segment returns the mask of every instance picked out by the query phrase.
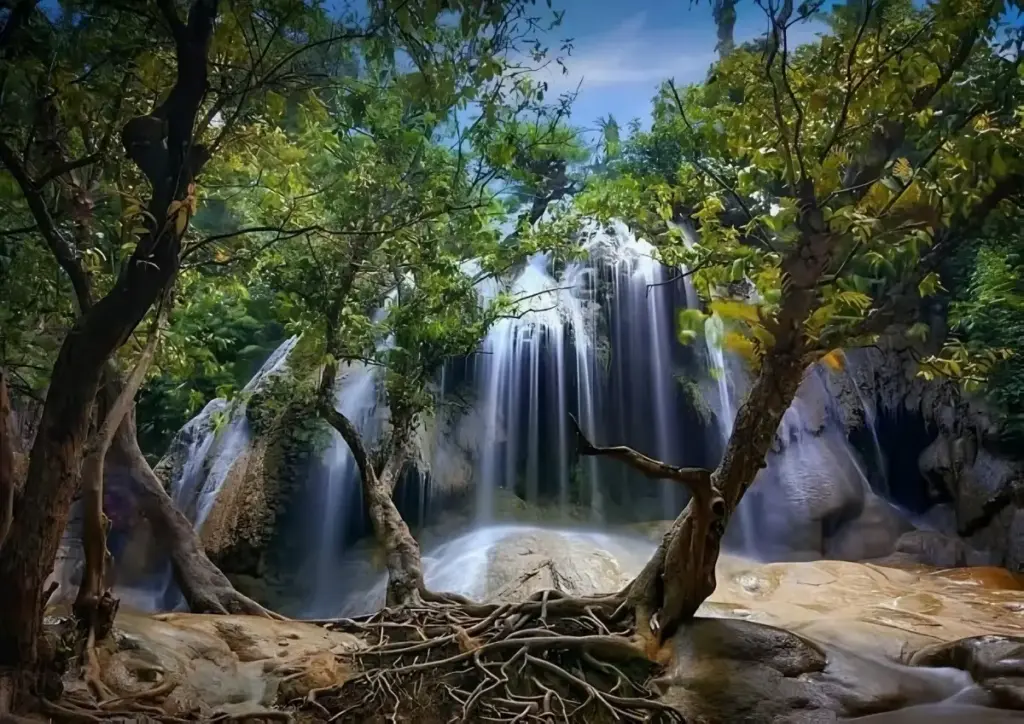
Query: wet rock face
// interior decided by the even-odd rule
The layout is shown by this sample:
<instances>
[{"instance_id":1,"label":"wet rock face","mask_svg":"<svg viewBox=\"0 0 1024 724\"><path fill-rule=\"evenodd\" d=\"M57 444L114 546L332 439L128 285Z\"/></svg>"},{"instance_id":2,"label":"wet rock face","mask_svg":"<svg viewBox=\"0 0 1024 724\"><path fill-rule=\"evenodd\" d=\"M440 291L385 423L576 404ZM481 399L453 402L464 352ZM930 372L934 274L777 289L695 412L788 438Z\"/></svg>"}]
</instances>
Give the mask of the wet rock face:
<instances>
[{"instance_id":1,"label":"wet rock face","mask_svg":"<svg viewBox=\"0 0 1024 724\"><path fill-rule=\"evenodd\" d=\"M1017 570L1024 568L1024 494L1005 494L1014 480L1024 481L1024 460L1014 460L989 446L995 430L994 421L981 403L966 396L953 381L923 381L911 357L891 346L848 351L843 370L814 369L805 379L783 421L766 467L742 505L755 510L759 541L774 541L777 551L766 551L770 557L800 559L826 556L851 560L879 558L939 565L998 564ZM881 484L886 473L891 473L891 495L918 516L941 503L949 505L952 516L929 528L951 540L940 545L938 537L900 540L911 526L871 501L871 486ZM1013 500L992 514L991 501L998 495ZM951 542L961 540L963 549ZM849 441L857 440L856 451Z\"/></svg>"},{"instance_id":2,"label":"wet rock face","mask_svg":"<svg viewBox=\"0 0 1024 724\"><path fill-rule=\"evenodd\" d=\"M917 651L909 660L912 665L932 667L952 667L968 672L974 680L990 693L997 705L1004 708L1024 711L1024 637L1013 636L987 635L967 638L952 642L932 645Z\"/></svg>"}]
</instances>

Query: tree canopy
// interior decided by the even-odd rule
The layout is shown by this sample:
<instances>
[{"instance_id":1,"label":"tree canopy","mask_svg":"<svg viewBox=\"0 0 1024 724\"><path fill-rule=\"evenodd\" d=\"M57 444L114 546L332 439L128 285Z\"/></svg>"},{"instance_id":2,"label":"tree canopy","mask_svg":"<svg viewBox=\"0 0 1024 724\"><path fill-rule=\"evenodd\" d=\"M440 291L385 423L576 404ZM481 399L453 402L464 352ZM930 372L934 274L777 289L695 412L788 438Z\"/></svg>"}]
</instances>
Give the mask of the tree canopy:
<instances>
[{"instance_id":1,"label":"tree canopy","mask_svg":"<svg viewBox=\"0 0 1024 724\"><path fill-rule=\"evenodd\" d=\"M509 279L533 253L567 260L583 254L578 238L591 220L621 220L652 242L661 263L692 281L704 304L678 313L679 338L691 343L714 315L724 326L723 344L746 362L752 379L721 462L714 471L672 467L623 446L596 446L577 428L579 454L613 456L652 478L681 482L692 496L641 574L625 590L602 598L528 601L512 613L512 628L559 619L558 646L597 622L593 640L619 654L626 643L609 625L660 645L688 620L715 588L714 570L725 527L759 470L809 365L842 366L842 349L897 341L917 360L921 376L960 378L973 393L983 386L1018 436L1022 428L1021 343L1024 320L1020 221L1024 186L1024 37L1018 0L858 0L840 4L761 0L755 9L715 0L719 56L703 82L683 87L666 78L653 99L651 127L599 119L600 139L591 147L571 116L573 92L553 99L536 72L572 47L547 48L562 13L536 0L373 0L352 12L309 0L155 0L146 3L19 0L0 13L0 410L8 408L7 387L41 409L25 475L0 465L0 691L24 692L26 681L5 672L46 669L39 643L48 576L78 490L87 506L87 573L75 611L91 644L107 632L117 607L104 581L103 464L109 450L127 462L172 559L176 579L192 610L273 615L236 591L206 557L190 523L174 507L142 451L158 456L170 435L213 396L232 396L273 346L296 333L311 367L305 380L311 408L347 442L359 469L367 510L388 562L388 606L425 613L433 626L454 607L499 649L498 610L427 589L417 544L392 499L418 424L437 401L436 379L446 361L473 354L492 323L518 310L508 293L482 301L481 282ZM367 441L334 402L340 374L347 363L377 370L390 426L383 440ZM738 46L732 36L738 13L762 11L768 33ZM657 710L639 685L638 695L605 702L614 713ZM823 29L815 40L797 45L793 28L813 20ZM526 653L516 654L539 675L552 675L552 663ZM0 414L0 451L15 450L5 414ZM490 694L490 707L513 718L510 700ZM454 634L414 645L417 652L457 641ZM931 318L935 302L943 308L948 328Z\"/></svg>"}]
</instances>

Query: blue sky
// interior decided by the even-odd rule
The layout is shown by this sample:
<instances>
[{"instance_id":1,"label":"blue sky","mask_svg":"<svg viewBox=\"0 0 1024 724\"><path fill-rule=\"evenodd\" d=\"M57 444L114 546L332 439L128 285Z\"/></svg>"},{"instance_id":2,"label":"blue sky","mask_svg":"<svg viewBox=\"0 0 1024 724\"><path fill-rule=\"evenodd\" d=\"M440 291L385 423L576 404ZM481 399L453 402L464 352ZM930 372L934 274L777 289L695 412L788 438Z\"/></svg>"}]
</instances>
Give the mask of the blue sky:
<instances>
[{"instance_id":1,"label":"blue sky","mask_svg":"<svg viewBox=\"0 0 1024 724\"><path fill-rule=\"evenodd\" d=\"M555 52L560 38L574 38L572 54L564 60L569 73L564 76L554 64L540 74L554 93L573 90L582 79L582 85L572 115L573 125L592 128L597 118L612 113L622 125L635 117L648 121L651 101L660 82L672 76L679 85L701 81L715 58L716 32L709 1L692 4L687 0L556 0L555 7L565 10L564 23L552 32L551 43ZM737 8L736 42L742 42L765 33L768 20L752 0L741 0ZM818 29L810 23L799 29L799 40L810 40Z\"/></svg>"}]
</instances>

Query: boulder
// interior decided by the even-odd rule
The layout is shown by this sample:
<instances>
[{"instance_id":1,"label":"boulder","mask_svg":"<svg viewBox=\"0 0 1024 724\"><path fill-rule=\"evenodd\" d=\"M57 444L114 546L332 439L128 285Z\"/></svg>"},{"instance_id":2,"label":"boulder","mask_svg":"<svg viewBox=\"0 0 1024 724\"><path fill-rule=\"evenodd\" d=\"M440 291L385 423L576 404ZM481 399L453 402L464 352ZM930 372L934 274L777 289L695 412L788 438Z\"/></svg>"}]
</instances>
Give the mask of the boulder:
<instances>
[{"instance_id":1,"label":"boulder","mask_svg":"<svg viewBox=\"0 0 1024 724\"><path fill-rule=\"evenodd\" d=\"M672 642L674 657L669 671L654 683L663 694L663 700L677 708L687 721L758 724L762 722L826 722L857 715L941 701L962 691L971 681L959 672L932 672L863 656L839 648L823 647L799 635L767 625L732 619L697 619L677 633Z\"/></svg>"},{"instance_id":2,"label":"boulder","mask_svg":"<svg viewBox=\"0 0 1024 724\"><path fill-rule=\"evenodd\" d=\"M632 579L630 572L625 571L613 554L603 548L595 546L593 540L581 536L561 535L539 529L508 537L489 551L487 558L484 597L489 600L513 601L526 599L538 590L555 589L573 595L586 595L620 590Z\"/></svg>"},{"instance_id":3,"label":"boulder","mask_svg":"<svg viewBox=\"0 0 1024 724\"><path fill-rule=\"evenodd\" d=\"M873 493L867 493L861 512L855 519L841 525L834 535L827 538L824 543L824 552L826 557L854 561L866 560L885 556L898 549L898 542L906 536L911 526L889 503Z\"/></svg>"},{"instance_id":4,"label":"boulder","mask_svg":"<svg viewBox=\"0 0 1024 724\"><path fill-rule=\"evenodd\" d=\"M968 560L968 547L961 539L935 531L925 530L916 530L905 533L901 536L895 547L896 552L907 556L914 561L918 563L944 568L949 568L966 565Z\"/></svg>"}]
</instances>

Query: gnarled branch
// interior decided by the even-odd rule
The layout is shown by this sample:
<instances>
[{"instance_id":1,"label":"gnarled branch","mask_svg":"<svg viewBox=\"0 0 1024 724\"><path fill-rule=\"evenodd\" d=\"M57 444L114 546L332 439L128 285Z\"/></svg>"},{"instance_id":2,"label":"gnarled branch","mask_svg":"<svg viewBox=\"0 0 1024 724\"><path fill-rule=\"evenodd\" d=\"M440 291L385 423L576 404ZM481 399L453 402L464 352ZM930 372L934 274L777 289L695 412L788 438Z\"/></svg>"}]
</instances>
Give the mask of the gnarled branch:
<instances>
[{"instance_id":1,"label":"gnarled branch","mask_svg":"<svg viewBox=\"0 0 1024 724\"><path fill-rule=\"evenodd\" d=\"M711 483L711 471L703 468L677 467L651 458L627 446L615 446L603 447L595 446L586 436L574 415L569 415L576 431L577 447L580 454L586 456L605 456L625 463L647 477L654 479L669 479L684 484L701 505L707 504L715 495Z\"/></svg>"}]
</instances>

